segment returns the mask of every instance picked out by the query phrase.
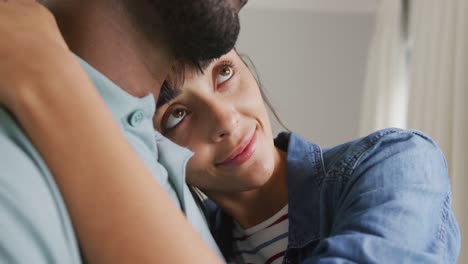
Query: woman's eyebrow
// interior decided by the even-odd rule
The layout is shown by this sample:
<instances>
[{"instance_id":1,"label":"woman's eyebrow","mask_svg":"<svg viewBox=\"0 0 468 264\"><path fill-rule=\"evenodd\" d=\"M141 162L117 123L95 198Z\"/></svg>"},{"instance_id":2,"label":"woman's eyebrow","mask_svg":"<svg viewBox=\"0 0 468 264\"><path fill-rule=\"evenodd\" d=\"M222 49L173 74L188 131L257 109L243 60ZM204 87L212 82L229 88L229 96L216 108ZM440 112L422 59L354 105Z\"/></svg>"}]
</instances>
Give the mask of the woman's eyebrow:
<instances>
[{"instance_id":1,"label":"woman's eyebrow","mask_svg":"<svg viewBox=\"0 0 468 264\"><path fill-rule=\"evenodd\" d=\"M170 87L166 81L165 81L162 86L160 92L158 100L156 104L156 108L158 109L161 106L167 103L177 97L181 92L181 90L174 87Z\"/></svg>"}]
</instances>

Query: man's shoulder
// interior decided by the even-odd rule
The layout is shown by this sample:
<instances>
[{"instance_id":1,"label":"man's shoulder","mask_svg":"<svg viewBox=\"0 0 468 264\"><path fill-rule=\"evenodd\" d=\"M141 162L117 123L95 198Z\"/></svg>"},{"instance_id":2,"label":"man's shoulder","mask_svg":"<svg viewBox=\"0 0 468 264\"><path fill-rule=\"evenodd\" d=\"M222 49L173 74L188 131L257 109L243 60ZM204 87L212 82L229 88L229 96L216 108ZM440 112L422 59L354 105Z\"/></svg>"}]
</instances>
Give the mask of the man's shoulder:
<instances>
[{"instance_id":1,"label":"man's shoulder","mask_svg":"<svg viewBox=\"0 0 468 264\"><path fill-rule=\"evenodd\" d=\"M0 255L0 263L79 263L79 254L69 218L59 191L45 163L30 142L12 115L0 107L0 228L1 232L0 245L4 250Z\"/></svg>"},{"instance_id":2,"label":"man's shoulder","mask_svg":"<svg viewBox=\"0 0 468 264\"><path fill-rule=\"evenodd\" d=\"M23 200L29 197L43 197L39 200L32 199L22 205L26 206L30 203L42 202L46 202L45 196L51 196L52 193L58 190L55 185L53 178L47 166L40 155L31 143L21 128L19 124L15 121L14 117L5 110L0 108L0 185L5 188L0 188L0 192L10 192L10 195L16 195L21 196ZM0 195L0 199L5 198Z\"/></svg>"},{"instance_id":3,"label":"man's shoulder","mask_svg":"<svg viewBox=\"0 0 468 264\"><path fill-rule=\"evenodd\" d=\"M42 162L38 161L40 157L17 122L12 115L2 108L0 108L0 167L1 165L0 175L4 175L13 172L12 170L18 170L18 172L29 170L38 170Z\"/></svg>"}]
</instances>

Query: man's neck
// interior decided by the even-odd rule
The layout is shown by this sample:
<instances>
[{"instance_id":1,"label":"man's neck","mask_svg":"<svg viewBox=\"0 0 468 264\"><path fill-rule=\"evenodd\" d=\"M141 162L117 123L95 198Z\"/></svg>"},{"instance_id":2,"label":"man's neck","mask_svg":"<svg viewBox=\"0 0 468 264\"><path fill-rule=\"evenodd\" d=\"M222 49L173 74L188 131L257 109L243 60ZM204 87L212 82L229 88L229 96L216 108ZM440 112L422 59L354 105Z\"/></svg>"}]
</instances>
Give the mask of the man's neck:
<instances>
[{"instance_id":1,"label":"man's neck","mask_svg":"<svg viewBox=\"0 0 468 264\"><path fill-rule=\"evenodd\" d=\"M65 39L71 50L86 61L127 92L134 96L141 97L151 92L157 99L162 83L168 72L173 61L166 51L155 43L151 43L135 30L122 7L105 5L104 1L93 1L91 5L87 0L74 5L72 1L58 1L54 4L49 6L55 17Z\"/></svg>"}]
</instances>

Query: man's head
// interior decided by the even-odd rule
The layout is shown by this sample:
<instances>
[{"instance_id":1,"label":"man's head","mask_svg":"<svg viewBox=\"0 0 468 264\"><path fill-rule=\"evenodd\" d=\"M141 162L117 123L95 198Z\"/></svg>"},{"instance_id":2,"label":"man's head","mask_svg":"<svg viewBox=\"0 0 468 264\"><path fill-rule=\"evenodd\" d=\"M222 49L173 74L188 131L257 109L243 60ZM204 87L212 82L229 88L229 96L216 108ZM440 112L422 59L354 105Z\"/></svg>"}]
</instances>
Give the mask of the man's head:
<instances>
[{"instance_id":1,"label":"man's head","mask_svg":"<svg viewBox=\"0 0 468 264\"><path fill-rule=\"evenodd\" d=\"M142 32L149 41L156 41L165 43L175 59L179 61L198 64L198 62L218 57L232 49L237 39L240 28L238 14L237 14L241 7L245 4L246 0L142 0L138 1L130 0L122 0L126 9L132 18L137 29Z\"/></svg>"}]
</instances>

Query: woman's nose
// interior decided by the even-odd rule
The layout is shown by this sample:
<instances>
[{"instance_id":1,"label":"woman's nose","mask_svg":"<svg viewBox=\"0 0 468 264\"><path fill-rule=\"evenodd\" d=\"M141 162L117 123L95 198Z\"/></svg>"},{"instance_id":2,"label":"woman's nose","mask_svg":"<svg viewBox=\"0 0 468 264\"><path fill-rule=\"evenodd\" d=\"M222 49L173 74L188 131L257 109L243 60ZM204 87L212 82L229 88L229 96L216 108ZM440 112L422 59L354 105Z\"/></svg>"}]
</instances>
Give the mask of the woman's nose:
<instances>
[{"instance_id":1,"label":"woman's nose","mask_svg":"<svg viewBox=\"0 0 468 264\"><path fill-rule=\"evenodd\" d=\"M232 135L235 131L239 124L239 115L235 108L230 105L229 106L219 107L221 106L213 107L211 112L212 116L211 132L211 139L215 142L219 142L227 138Z\"/></svg>"}]
</instances>

